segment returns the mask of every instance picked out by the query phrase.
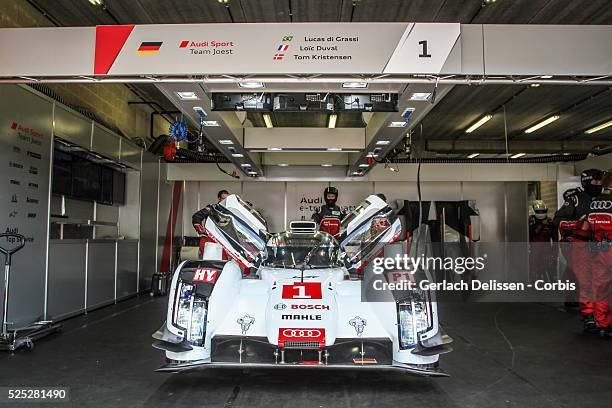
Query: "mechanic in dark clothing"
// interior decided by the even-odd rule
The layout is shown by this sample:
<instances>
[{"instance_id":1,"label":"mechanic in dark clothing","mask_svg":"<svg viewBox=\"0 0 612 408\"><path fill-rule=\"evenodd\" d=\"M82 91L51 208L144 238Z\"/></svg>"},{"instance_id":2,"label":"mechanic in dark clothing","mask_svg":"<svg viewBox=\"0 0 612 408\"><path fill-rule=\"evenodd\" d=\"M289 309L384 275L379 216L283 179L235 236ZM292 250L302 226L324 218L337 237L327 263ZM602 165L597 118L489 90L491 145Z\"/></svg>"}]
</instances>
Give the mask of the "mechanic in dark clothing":
<instances>
[{"instance_id":1,"label":"mechanic in dark clothing","mask_svg":"<svg viewBox=\"0 0 612 408\"><path fill-rule=\"evenodd\" d=\"M592 306L594 318L600 337L607 339L612 339L612 314L610 310L609 299L612 292L612 174L609 170L602 179L603 193L593 199L590 204L586 224L591 236L591 242L589 246L591 254L590 280L592 284Z\"/></svg>"},{"instance_id":2,"label":"mechanic in dark clothing","mask_svg":"<svg viewBox=\"0 0 612 408\"><path fill-rule=\"evenodd\" d=\"M592 333L598 332L595 322L591 272L592 260L588 245L590 234L586 228L586 218L589 212L592 199L602 193L601 181L603 177L603 171L596 169L589 169L581 173L581 188L570 189L564 193L565 202L555 214L553 222L560 232L563 242L562 247L566 247L564 254L569 253L565 260L570 263L578 284L579 304L579 309L583 317L584 331Z\"/></svg>"},{"instance_id":3,"label":"mechanic in dark clothing","mask_svg":"<svg viewBox=\"0 0 612 408\"><path fill-rule=\"evenodd\" d=\"M200 235L205 235L205 231L203 225L207 217L209 212L208 207L204 207L192 215L192 223L194 228L198 233ZM219 202L225 199L230 193L226 190L219 190L217 197Z\"/></svg>"},{"instance_id":4,"label":"mechanic in dark clothing","mask_svg":"<svg viewBox=\"0 0 612 408\"><path fill-rule=\"evenodd\" d=\"M529 219L530 262L530 270L532 274L532 280L544 279L550 282L556 271L556 259L552 243L558 241L557 232L551 220L548 216L548 209L543 200L536 200L532 205L534 213Z\"/></svg>"},{"instance_id":5,"label":"mechanic in dark clothing","mask_svg":"<svg viewBox=\"0 0 612 408\"><path fill-rule=\"evenodd\" d=\"M327 187L324 191L324 195L325 205L321 206L319 210L313 214L311 218L319 225L325 217L337 218L341 221L346 216L346 212L344 211L336 204L338 196L338 192L337 188L333 187Z\"/></svg>"}]
</instances>

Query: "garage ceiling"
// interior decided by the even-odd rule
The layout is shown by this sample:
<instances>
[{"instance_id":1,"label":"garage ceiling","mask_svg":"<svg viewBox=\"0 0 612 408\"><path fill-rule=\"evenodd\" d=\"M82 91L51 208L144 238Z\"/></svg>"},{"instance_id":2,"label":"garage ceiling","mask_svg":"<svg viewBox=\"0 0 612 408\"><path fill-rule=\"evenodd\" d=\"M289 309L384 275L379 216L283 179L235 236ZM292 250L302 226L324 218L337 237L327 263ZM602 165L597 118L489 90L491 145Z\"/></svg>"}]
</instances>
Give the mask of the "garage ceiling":
<instances>
[{"instance_id":1,"label":"garage ceiling","mask_svg":"<svg viewBox=\"0 0 612 408\"><path fill-rule=\"evenodd\" d=\"M94 6L86 0L27 0L45 14L56 24L63 26L89 26L107 24L231 23L330 22L452 22L485 24L612 24L612 8L609 0L499 0L488 5L482 0L274 0L265 1L243 0L229 0L227 7L216 0L104 0L105 7ZM612 127L591 135L585 135L584 130L612 119L612 88L605 86L579 86L545 85L534 87L527 85L456 85L427 115L422 122L423 137L427 140L446 141L477 140L503 140L506 126L510 138L519 141L599 141L608 146L612 140ZM271 116L275 127L326 127L328 119L327 113L308 113L274 112ZM175 110L174 105L152 84L133 84L145 98L155 102L165 110ZM358 113L339 113L337 127L365 127L362 115ZM523 133L526 128L553 114L561 115L559 120L529 135ZM488 112L494 117L473 133L466 135L465 129ZM205 89L209 92L238 92L235 84L211 84ZM249 112L244 126L265 127L262 114ZM376 86L402 92L407 84L381 84ZM287 89L295 86L297 92L300 85L286 84Z\"/></svg>"}]
</instances>

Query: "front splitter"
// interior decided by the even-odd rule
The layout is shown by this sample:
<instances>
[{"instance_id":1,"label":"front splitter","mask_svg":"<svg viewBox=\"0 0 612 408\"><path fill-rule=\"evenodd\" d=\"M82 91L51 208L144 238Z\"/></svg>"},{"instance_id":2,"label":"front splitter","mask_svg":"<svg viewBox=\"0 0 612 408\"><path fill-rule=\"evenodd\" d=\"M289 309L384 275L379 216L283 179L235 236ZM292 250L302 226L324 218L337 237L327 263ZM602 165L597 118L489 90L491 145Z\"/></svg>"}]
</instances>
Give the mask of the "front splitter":
<instances>
[{"instance_id":1,"label":"front splitter","mask_svg":"<svg viewBox=\"0 0 612 408\"><path fill-rule=\"evenodd\" d=\"M425 377L449 377L448 374L440 370L423 370L404 364L396 362L391 365L361 364L335 364L331 365L319 364L270 364L248 363L224 363L201 361L192 361L194 362L176 363L172 363L161 367L156 370L158 372L178 373L192 370L209 369L292 369L315 370L359 370L403 373Z\"/></svg>"}]
</instances>

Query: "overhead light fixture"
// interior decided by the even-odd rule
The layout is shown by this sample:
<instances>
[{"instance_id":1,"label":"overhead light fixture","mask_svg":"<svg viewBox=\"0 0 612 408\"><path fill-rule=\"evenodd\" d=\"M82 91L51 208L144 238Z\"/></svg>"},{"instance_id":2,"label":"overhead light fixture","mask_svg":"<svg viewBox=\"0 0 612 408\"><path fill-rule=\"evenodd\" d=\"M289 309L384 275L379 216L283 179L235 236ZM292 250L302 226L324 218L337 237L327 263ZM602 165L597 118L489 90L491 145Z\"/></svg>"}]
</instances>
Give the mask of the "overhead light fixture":
<instances>
[{"instance_id":1,"label":"overhead light fixture","mask_svg":"<svg viewBox=\"0 0 612 408\"><path fill-rule=\"evenodd\" d=\"M540 78L545 79L550 79L554 77L551 75L543 75L541 76L540 77Z\"/></svg>"},{"instance_id":2,"label":"overhead light fixture","mask_svg":"<svg viewBox=\"0 0 612 408\"><path fill-rule=\"evenodd\" d=\"M337 119L337 114L331 114L329 115L328 128L334 129L335 128Z\"/></svg>"},{"instance_id":3,"label":"overhead light fixture","mask_svg":"<svg viewBox=\"0 0 612 408\"><path fill-rule=\"evenodd\" d=\"M228 139L222 139L224 140L219 140L219 143L222 145L233 145L233 141Z\"/></svg>"},{"instance_id":4,"label":"overhead light fixture","mask_svg":"<svg viewBox=\"0 0 612 408\"><path fill-rule=\"evenodd\" d=\"M426 101L431 97L432 93L428 92L416 92L411 95L410 100L415 101Z\"/></svg>"},{"instance_id":5,"label":"overhead light fixture","mask_svg":"<svg viewBox=\"0 0 612 408\"><path fill-rule=\"evenodd\" d=\"M526 155L526 153L518 153L516 154L515 154L509 157L512 159L515 159L520 158Z\"/></svg>"},{"instance_id":6,"label":"overhead light fixture","mask_svg":"<svg viewBox=\"0 0 612 408\"><path fill-rule=\"evenodd\" d=\"M219 121L212 120L208 120L210 121L203 121L201 122L203 126L208 127L216 127L220 126L218 122Z\"/></svg>"},{"instance_id":7,"label":"overhead light fixture","mask_svg":"<svg viewBox=\"0 0 612 408\"><path fill-rule=\"evenodd\" d=\"M241 163L241 167L247 168L251 167L251 164L247 163L243 163L242 165Z\"/></svg>"},{"instance_id":8,"label":"overhead light fixture","mask_svg":"<svg viewBox=\"0 0 612 408\"><path fill-rule=\"evenodd\" d=\"M360 82L356 81L354 82L343 82L342 84L342 88L360 89L367 88L368 84L367 82Z\"/></svg>"},{"instance_id":9,"label":"overhead light fixture","mask_svg":"<svg viewBox=\"0 0 612 408\"><path fill-rule=\"evenodd\" d=\"M525 130L525 133L529 134L559 119L561 117L557 115L555 115L548 118Z\"/></svg>"},{"instance_id":10,"label":"overhead light fixture","mask_svg":"<svg viewBox=\"0 0 612 408\"><path fill-rule=\"evenodd\" d=\"M270 151L282 151L283 149L279 147L268 147L267 150Z\"/></svg>"},{"instance_id":11,"label":"overhead light fixture","mask_svg":"<svg viewBox=\"0 0 612 408\"><path fill-rule=\"evenodd\" d=\"M376 145L385 146L385 145L389 145L390 143L390 141L388 140L380 140L376 142Z\"/></svg>"},{"instance_id":12,"label":"overhead light fixture","mask_svg":"<svg viewBox=\"0 0 612 408\"><path fill-rule=\"evenodd\" d=\"M331 164L325 163L327 164L321 164L322 167L332 167L332 164Z\"/></svg>"},{"instance_id":13,"label":"overhead light fixture","mask_svg":"<svg viewBox=\"0 0 612 408\"><path fill-rule=\"evenodd\" d=\"M479 153L471 153L473 154L469 154L467 157L468 159L472 159L477 157L481 154Z\"/></svg>"},{"instance_id":14,"label":"overhead light fixture","mask_svg":"<svg viewBox=\"0 0 612 408\"><path fill-rule=\"evenodd\" d=\"M331 147L326 149L328 151L342 151L342 149L337 147Z\"/></svg>"},{"instance_id":15,"label":"overhead light fixture","mask_svg":"<svg viewBox=\"0 0 612 408\"><path fill-rule=\"evenodd\" d=\"M244 156L244 155L240 153L232 153L232 157L239 158L245 157Z\"/></svg>"},{"instance_id":16,"label":"overhead light fixture","mask_svg":"<svg viewBox=\"0 0 612 408\"><path fill-rule=\"evenodd\" d=\"M175 94L182 100L199 100L199 99L196 93L191 91L179 91Z\"/></svg>"},{"instance_id":17,"label":"overhead light fixture","mask_svg":"<svg viewBox=\"0 0 612 408\"><path fill-rule=\"evenodd\" d=\"M273 124L271 118L271 117L268 113L264 113L263 116L264 121L267 128L273 128Z\"/></svg>"},{"instance_id":18,"label":"overhead light fixture","mask_svg":"<svg viewBox=\"0 0 612 408\"><path fill-rule=\"evenodd\" d=\"M356 171L352 172L352 175L361 175L364 173L361 171Z\"/></svg>"},{"instance_id":19,"label":"overhead light fixture","mask_svg":"<svg viewBox=\"0 0 612 408\"><path fill-rule=\"evenodd\" d=\"M492 118L492 114L487 114L480 119L469 127L470 128L466 129L465 133L471 133L478 128L487 122Z\"/></svg>"},{"instance_id":20,"label":"overhead light fixture","mask_svg":"<svg viewBox=\"0 0 612 408\"><path fill-rule=\"evenodd\" d=\"M255 81L247 81L243 82L239 82L238 85L240 88L255 89L260 88L264 88L265 86L263 82Z\"/></svg>"},{"instance_id":21,"label":"overhead light fixture","mask_svg":"<svg viewBox=\"0 0 612 408\"><path fill-rule=\"evenodd\" d=\"M396 128L405 127L406 127L407 123L408 122L402 121L392 121L388 127Z\"/></svg>"},{"instance_id":22,"label":"overhead light fixture","mask_svg":"<svg viewBox=\"0 0 612 408\"><path fill-rule=\"evenodd\" d=\"M102 6L103 4L102 0L89 0L90 4L94 5L95 6Z\"/></svg>"},{"instance_id":23,"label":"overhead light fixture","mask_svg":"<svg viewBox=\"0 0 612 408\"><path fill-rule=\"evenodd\" d=\"M258 174L257 172L253 171L249 171L248 174L252 176L257 176Z\"/></svg>"},{"instance_id":24,"label":"overhead light fixture","mask_svg":"<svg viewBox=\"0 0 612 408\"><path fill-rule=\"evenodd\" d=\"M365 163L363 163L358 166L361 168L366 168L370 167L370 165Z\"/></svg>"},{"instance_id":25,"label":"overhead light fixture","mask_svg":"<svg viewBox=\"0 0 612 408\"><path fill-rule=\"evenodd\" d=\"M206 114L203 108L199 106L195 106L194 105L193 110L199 113L203 113L205 116Z\"/></svg>"},{"instance_id":26,"label":"overhead light fixture","mask_svg":"<svg viewBox=\"0 0 612 408\"><path fill-rule=\"evenodd\" d=\"M286 163L281 163L277 165L280 167L287 167L290 165Z\"/></svg>"},{"instance_id":27,"label":"overhead light fixture","mask_svg":"<svg viewBox=\"0 0 612 408\"><path fill-rule=\"evenodd\" d=\"M540 86L540 84L538 83L532 83L531 82L530 87L535 88Z\"/></svg>"},{"instance_id":28,"label":"overhead light fixture","mask_svg":"<svg viewBox=\"0 0 612 408\"><path fill-rule=\"evenodd\" d=\"M585 131L585 133L590 134L597 132L608 127L612 126L612 120L611 120L607 122L599 125L595 127L589 129Z\"/></svg>"}]
</instances>

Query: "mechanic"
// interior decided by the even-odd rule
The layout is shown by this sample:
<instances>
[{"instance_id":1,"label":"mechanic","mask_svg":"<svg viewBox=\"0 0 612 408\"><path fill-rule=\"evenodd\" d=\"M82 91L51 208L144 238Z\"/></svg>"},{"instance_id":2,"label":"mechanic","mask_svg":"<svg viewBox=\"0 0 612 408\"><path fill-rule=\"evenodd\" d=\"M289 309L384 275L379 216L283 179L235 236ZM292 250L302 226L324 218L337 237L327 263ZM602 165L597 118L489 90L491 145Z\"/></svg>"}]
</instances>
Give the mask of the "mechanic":
<instances>
[{"instance_id":1,"label":"mechanic","mask_svg":"<svg viewBox=\"0 0 612 408\"><path fill-rule=\"evenodd\" d=\"M564 194L564 204L555 214L553 222L559 230L564 242L569 243L561 245L568 247L565 251L570 253L566 260L570 263L578 285L579 309L583 319L583 328L585 333L598 333L594 315L594 306L592 300L591 269L591 255L588 248L588 243L590 236L589 231L583 228L593 198L601 194L601 181L603 177L603 171L596 169L588 169L581 173L581 187L568 190Z\"/></svg>"},{"instance_id":2,"label":"mechanic","mask_svg":"<svg viewBox=\"0 0 612 408\"><path fill-rule=\"evenodd\" d=\"M208 242L212 242L212 239L207 236L205 231L204 224L209 213L209 206L206 206L193 214L192 219L192 224L197 233L201 237L200 242L200 247L199 251L201 256L202 256L205 244ZM217 197L219 202L225 199L229 195L228 191L223 189L218 192Z\"/></svg>"},{"instance_id":3,"label":"mechanic","mask_svg":"<svg viewBox=\"0 0 612 408\"><path fill-rule=\"evenodd\" d=\"M590 270L591 274L593 309L593 313L599 336L605 339L612 339L612 315L610 310L609 299L612 292L612 168L604 174L602 185L603 189L602 193L590 202L586 225L591 235L591 242L589 247L592 259Z\"/></svg>"},{"instance_id":4,"label":"mechanic","mask_svg":"<svg viewBox=\"0 0 612 408\"><path fill-rule=\"evenodd\" d=\"M531 206L535 214L529 217L530 264L530 271L534 272L533 280L544 279L549 282L555 274L556 266L553 243L558 241L557 232L552 221L548 216L548 208L544 201L540 200L535 200Z\"/></svg>"},{"instance_id":5,"label":"mechanic","mask_svg":"<svg viewBox=\"0 0 612 408\"><path fill-rule=\"evenodd\" d=\"M327 187L324 191L324 195L325 205L321 206L321 208L312 215L311 219L315 221L319 225L324 218L336 218L341 221L346 216L346 212L344 211L336 204L338 196L338 192L337 188L333 187Z\"/></svg>"}]
</instances>

